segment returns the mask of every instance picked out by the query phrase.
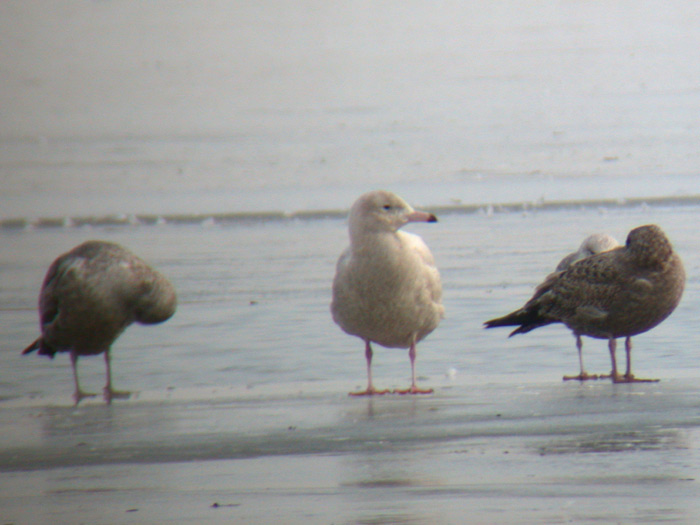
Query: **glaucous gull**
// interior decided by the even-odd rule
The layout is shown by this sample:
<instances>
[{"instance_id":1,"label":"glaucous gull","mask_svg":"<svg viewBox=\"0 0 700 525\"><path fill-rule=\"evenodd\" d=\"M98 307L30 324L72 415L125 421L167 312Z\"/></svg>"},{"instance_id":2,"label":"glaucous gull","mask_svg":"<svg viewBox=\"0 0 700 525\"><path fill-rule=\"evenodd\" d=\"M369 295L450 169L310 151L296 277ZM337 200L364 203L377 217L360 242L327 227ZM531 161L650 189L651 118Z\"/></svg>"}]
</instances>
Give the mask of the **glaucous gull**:
<instances>
[{"instance_id":1,"label":"glaucous gull","mask_svg":"<svg viewBox=\"0 0 700 525\"><path fill-rule=\"evenodd\" d=\"M611 379L616 382L655 381L635 378L631 371L631 337L654 328L672 313L680 301L685 283L685 272L681 261L663 231L657 225L646 225L635 228L629 233L625 245L581 260L564 271L553 273L537 288L532 298L521 308L503 317L487 321L485 327L518 326L510 335L525 333L544 325L560 322L566 325L577 337L583 335L595 338L607 339L612 363ZM620 337L626 337L627 368L624 376L618 373L615 356L616 341Z\"/></svg>"},{"instance_id":2,"label":"glaucous gull","mask_svg":"<svg viewBox=\"0 0 700 525\"><path fill-rule=\"evenodd\" d=\"M608 234L597 233L588 236L584 240L577 251L570 254L565 257L560 261L555 270L557 272L566 270L573 264L589 256L604 252L620 246L617 240Z\"/></svg>"},{"instance_id":3,"label":"glaucous gull","mask_svg":"<svg viewBox=\"0 0 700 525\"><path fill-rule=\"evenodd\" d=\"M131 323L152 324L164 322L174 314L177 300L174 287L165 277L129 251L117 244L101 241L87 241L57 258L49 268L43 283L39 298L39 310L42 335L21 353L25 354L38 350L38 354L53 357L58 352L70 352L75 387L74 398L76 405L85 397L95 396L80 390L77 369L78 356L104 354L106 369L106 384L104 388L104 398L109 404L112 399L129 397L129 393L116 391L112 389L110 361L111 345Z\"/></svg>"},{"instance_id":4,"label":"glaucous gull","mask_svg":"<svg viewBox=\"0 0 700 525\"><path fill-rule=\"evenodd\" d=\"M350 395L364 395L383 394L389 391L375 389L372 379L371 363L373 354L371 342L390 348L409 348L412 381L410 388L394 392L412 394L431 393L433 389L422 389L417 386L415 370L416 344L436 328L444 314L441 298L442 293L440 277L431 253L420 237L398 230L408 222L437 222L433 214L415 210L397 195L386 191L374 191L362 195L352 206L349 217L350 245L339 258L333 285L332 313L334 321L347 333L359 337L364 341L368 381L367 389Z\"/></svg>"}]
</instances>

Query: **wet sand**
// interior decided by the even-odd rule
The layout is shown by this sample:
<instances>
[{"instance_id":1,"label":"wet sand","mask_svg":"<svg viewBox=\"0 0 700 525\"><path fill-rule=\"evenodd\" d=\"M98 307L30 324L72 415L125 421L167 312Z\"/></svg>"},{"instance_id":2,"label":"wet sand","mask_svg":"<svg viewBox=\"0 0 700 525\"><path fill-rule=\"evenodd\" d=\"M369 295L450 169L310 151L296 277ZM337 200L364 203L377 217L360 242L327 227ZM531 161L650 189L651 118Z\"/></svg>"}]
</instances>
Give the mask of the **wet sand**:
<instances>
[{"instance_id":1,"label":"wet sand","mask_svg":"<svg viewBox=\"0 0 700 525\"><path fill-rule=\"evenodd\" d=\"M613 385L608 381L564 383L531 376L515 381L496 376L464 379L425 378L437 388L433 396L354 399L345 394L354 384L320 383L285 385L274 388L218 389L183 392L145 392L130 401L107 407L96 401L75 408L38 399L7 402L0 413L0 424L26 436L26 442L1 443L0 463L5 471L0 479L0 506L4 523L207 523L230 522L269 523L545 523L598 522L604 523L693 522L700 512L700 391L694 378L668 378L657 384Z\"/></svg>"}]
</instances>

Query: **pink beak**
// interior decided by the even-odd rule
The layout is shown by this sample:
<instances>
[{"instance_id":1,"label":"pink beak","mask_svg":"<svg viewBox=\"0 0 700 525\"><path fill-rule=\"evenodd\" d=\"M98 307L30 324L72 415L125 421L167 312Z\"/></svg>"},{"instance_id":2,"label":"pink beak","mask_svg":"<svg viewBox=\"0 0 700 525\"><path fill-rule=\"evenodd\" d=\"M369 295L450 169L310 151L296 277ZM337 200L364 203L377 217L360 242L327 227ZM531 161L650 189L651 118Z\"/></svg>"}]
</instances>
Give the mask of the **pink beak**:
<instances>
[{"instance_id":1,"label":"pink beak","mask_svg":"<svg viewBox=\"0 0 700 525\"><path fill-rule=\"evenodd\" d=\"M437 222L437 217L433 214L427 212L419 211L414 211L407 215L408 222Z\"/></svg>"}]
</instances>

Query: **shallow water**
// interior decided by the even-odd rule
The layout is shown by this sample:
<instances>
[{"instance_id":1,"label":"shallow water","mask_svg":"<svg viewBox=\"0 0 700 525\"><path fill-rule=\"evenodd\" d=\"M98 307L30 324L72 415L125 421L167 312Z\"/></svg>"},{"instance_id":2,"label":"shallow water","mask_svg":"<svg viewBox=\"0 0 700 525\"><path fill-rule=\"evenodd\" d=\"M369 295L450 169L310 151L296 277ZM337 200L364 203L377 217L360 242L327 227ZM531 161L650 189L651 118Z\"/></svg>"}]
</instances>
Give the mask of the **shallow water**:
<instances>
[{"instance_id":1,"label":"shallow water","mask_svg":"<svg viewBox=\"0 0 700 525\"><path fill-rule=\"evenodd\" d=\"M68 360L59 355L54 361L26 355L19 360L14 353L28 344L39 329L34 306L43 274L54 256L87 239L95 237L122 243L162 270L176 285L180 302L177 315L167 323L153 327L133 326L119 340L115 349L115 381L125 387L161 391L167 388L274 384L348 378L348 371L355 369L359 381L362 377L362 343L346 336L332 322L328 308L335 261L347 242L344 219L316 219L214 226L125 226L1 231L6 245L12 247L12 255L3 261L2 307L8 319L1 357L3 369L16 370L12 377L2 377L0 397L70 393L71 386ZM482 331L481 322L515 308L528 299L535 285L590 232L607 231L623 242L627 231L639 224L657 222L667 231L685 261L689 277L684 300L672 318L653 331L655 344L664 345L664 352L645 352L642 342L651 336L641 336L634 355L653 370L684 370L693 365L693 348L684 344L684 337L691 337L693 302L698 258L693 241L696 205L664 207L577 208L561 210L494 213L447 214L436 224L415 226L412 231L420 233L435 253L444 281L447 318L421 346L419 373L431 377L444 375L450 368L480 373L521 374L523 368L555 372L573 371L575 361L573 339L564 328L550 327L508 341L507 330ZM392 386L408 373L404 352L384 349L375 364L378 378L391 371ZM82 359L80 376L99 387L103 370L102 359ZM603 343L591 340L585 353L592 367L605 370L608 365ZM493 344L511 349L503 360L494 361ZM538 348L538 358L516 349Z\"/></svg>"},{"instance_id":2,"label":"shallow water","mask_svg":"<svg viewBox=\"0 0 700 525\"><path fill-rule=\"evenodd\" d=\"M95 2L79 7L71 2L48 5L39 0L0 3L0 32L5 43L0 53L4 84L0 92L0 145L1 217L55 217L118 214L208 213L346 208L360 192L380 186L395 190L416 204L491 203L545 199L615 198L697 192L700 80L699 12L692 1L674 0L661 10L655 2L619 1L612 5L571 0L539 4L518 0L494 3L446 1L437 6L411 1L338 5L316 0L289 3L216 1L165 7L161 2Z\"/></svg>"}]
</instances>

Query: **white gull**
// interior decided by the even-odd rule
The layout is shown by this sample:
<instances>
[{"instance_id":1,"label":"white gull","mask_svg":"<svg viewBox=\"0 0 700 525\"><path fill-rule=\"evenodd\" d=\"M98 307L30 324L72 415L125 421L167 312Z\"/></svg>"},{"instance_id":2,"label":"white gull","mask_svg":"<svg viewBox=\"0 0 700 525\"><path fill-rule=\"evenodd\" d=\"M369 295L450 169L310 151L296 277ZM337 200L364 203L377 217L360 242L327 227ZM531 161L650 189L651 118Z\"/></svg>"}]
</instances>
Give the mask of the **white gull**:
<instances>
[{"instance_id":1,"label":"white gull","mask_svg":"<svg viewBox=\"0 0 700 525\"><path fill-rule=\"evenodd\" d=\"M416 344L436 328L444 314L441 298L442 292L440 277L431 252L420 237L398 230L408 222L437 222L436 216L416 210L395 194L385 191L374 191L362 195L351 208L349 219L350 245L339 258L334 281L331 309L334 321L347 333L364 339L368 381L367 389L352 395L384 394L388 391L374 389L371 368L373 342L389 348L408 348L411 365L411 387L405 390L396 390L397 393L430 393L433 389L422 389L417 386L415 370Z\"/></svg>"}]
</instances>

